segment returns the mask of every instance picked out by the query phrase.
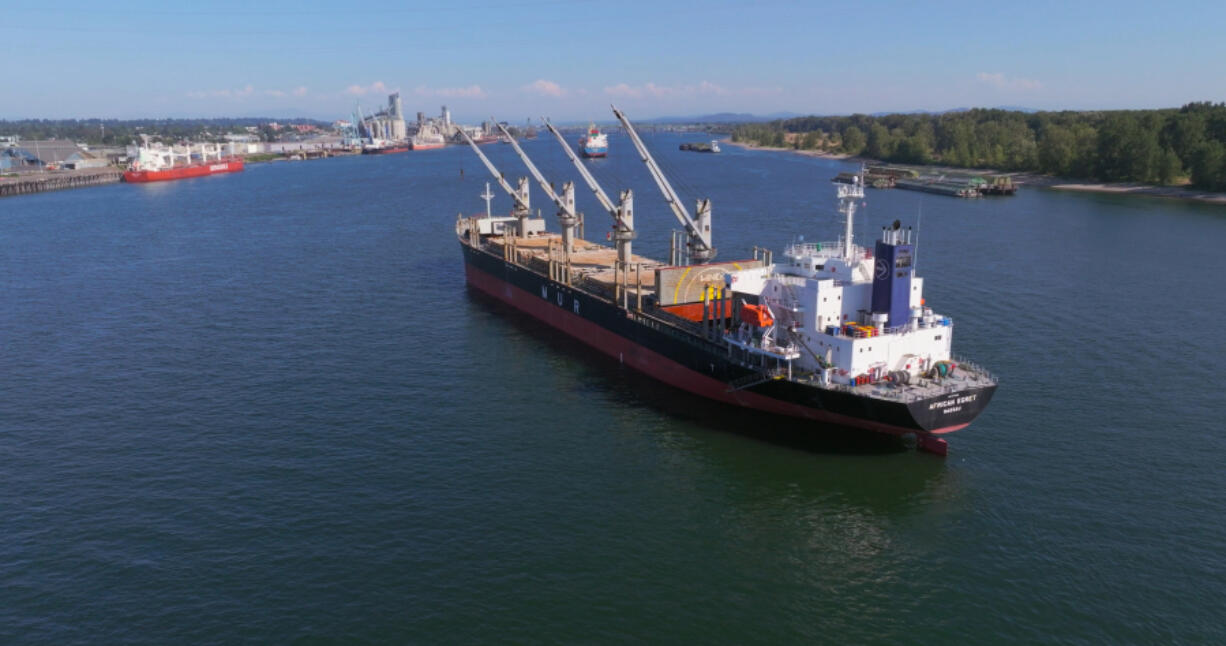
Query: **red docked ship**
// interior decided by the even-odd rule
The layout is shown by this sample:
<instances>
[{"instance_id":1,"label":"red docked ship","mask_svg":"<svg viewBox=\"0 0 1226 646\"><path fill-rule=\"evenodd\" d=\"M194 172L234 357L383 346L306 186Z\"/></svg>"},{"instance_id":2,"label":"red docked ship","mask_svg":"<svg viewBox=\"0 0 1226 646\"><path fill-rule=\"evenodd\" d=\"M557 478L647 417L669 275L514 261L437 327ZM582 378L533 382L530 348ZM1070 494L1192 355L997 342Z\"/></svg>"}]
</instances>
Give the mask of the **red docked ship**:
<instances>
[{"instance_id":1,"label":"red docked ship","mask_svg":"<svg viewBox=\"0 0 1226 646\"><path fill-rule=\"evenodd\" d=\"M241 158L223 156L220 147L201 145L195 152L189 147L181 149L141 147L136 160L132 161L123 176L123 181L131 183L142 183L173 180L242 171L245 165Z\"/></svg>"}]
</instances>

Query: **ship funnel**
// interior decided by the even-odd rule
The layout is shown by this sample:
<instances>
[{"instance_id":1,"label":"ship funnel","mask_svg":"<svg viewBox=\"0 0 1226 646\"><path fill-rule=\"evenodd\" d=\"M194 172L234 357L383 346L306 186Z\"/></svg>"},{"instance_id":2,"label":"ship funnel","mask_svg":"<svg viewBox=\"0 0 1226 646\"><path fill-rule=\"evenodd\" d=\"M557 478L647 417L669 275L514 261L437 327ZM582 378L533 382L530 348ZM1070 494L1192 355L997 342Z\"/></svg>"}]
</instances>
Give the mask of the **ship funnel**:
<instances>
[{"instance_id":1,"label":"ship funnel","mask_svg":"<svg viewBox=\"0 0 1226 646\"><path fill-rule=\"evenodd\" d=\"M875 247L875 261L871 304L873 313L888 314L887 327L898 327L907 324L910 316L910 297L914 258L914 246L905 238L900 222L896 220L889 229L884 229L882 239L877 241Z\"/></svg>"}]
</instances>

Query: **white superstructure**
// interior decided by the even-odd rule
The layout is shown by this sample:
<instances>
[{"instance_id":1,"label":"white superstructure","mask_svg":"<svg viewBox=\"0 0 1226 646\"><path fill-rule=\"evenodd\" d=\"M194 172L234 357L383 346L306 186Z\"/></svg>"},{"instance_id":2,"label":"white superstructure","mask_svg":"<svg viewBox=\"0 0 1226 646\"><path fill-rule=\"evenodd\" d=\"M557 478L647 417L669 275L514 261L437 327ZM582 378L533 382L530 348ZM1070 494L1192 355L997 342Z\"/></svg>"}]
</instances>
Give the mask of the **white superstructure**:
<instances>
[{"instance_id":1,"label":"white superstructure","mask_svg":"<svg viewBox=\"0 0 1226 646\"><path fill-rule=\"evenodd\" d=\"M154 146L145 145L137 147L134 151L129 148L129 157L133 159L129 165L129 170L136 171L159 171L176 167L221 160L225 158L220 144L199 144L195 146L187 145L164 146L159 144Z\"/></svg>"},{"instance_id":2,"label":"white superstructure","mask_svg":"<svg viewBox=\"0 0 1226 646\"><path fill-rule=\"evenodd\" d=\"M411 144L414 149L437 148L444 146L446 141L443 135L434 127L428 124L424 126L414 135L410 139Z\"/></svg>"},{"instance_id":3,"label":"white superstructure","mask_svg":"<svg viewBox=\"0 0 1226 646\"><path fill-rule=\"evenodd\" d=\"M951 358L952 321L935 313L923 303L923 279L914 275L914 233L897 222L884 230L874 250L854 244L853 234L855 204L864 197L862 178L858 176L853 184L838 184L839 211L845 216L845 233L838 241L817 243L796 242L785 249L783 260L766 267L730 273L725 279L734 294L756 297L758 307L765 307L768 316L757 319L743 315L728 343L749 353L758 353L788 364L789 372L812 372L827 384L873 383L884 380L908 384Z\"/></svg>"}]
</instances>

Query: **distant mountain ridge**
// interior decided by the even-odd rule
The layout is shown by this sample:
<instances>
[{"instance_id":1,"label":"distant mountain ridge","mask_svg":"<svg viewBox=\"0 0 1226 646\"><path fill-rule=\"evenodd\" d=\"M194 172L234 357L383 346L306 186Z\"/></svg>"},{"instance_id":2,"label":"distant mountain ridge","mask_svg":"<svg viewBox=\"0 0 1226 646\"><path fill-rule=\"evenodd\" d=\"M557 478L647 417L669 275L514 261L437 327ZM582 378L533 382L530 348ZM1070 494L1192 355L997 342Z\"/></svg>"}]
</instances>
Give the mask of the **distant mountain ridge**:
<instances>
[{"instance_id":1,"label":"distant mountain ridge","mask_svg":"<svg viewBox=\"0 0 1226 646\"><path fill-rule=\"evenodd\" d=\"M851 113L843 114L823 114L784 111L761 115L746 113L723 112L705 115L691 116L669 116L643 120L640 122L647 124L737 123L760 123L809 116L850 116ZM964 112L974 109L990 109L1030 113L1039 112L1035 109L1017 106L997 106L988 108L959 107L941 110L916 109L907 111L884 111L869 113L869 116L880 117L897 114L940 114Z\"/></svg>"},{"instance_id":2,"label":"distant mountain ridge","mask_svg":"<svg viewBox=\"0 0 1226 646\"><path fill-rule=\"evenodd\" d=\"M713 114L697 116L673 116L644 120L643 123L664 124L713 123L736 123L765 122L796 117L805 115L793 112L780 112L763 115L756 115L749 113L739 113L723 112Z\"/></svg>"},{"instance_id":3,"label":"distant mountain ridge","mask_svg":"<svg viewBox=\"0 0 1226 646\"><path fill-rule=\"evenodd\" d=\"M965 112L976 109L1012 111L1013 112L1034 113L1040 111L1032 108L1016 106L995 106L993 107L960 107L941 110L931 110L919 109L907 111L887 111L870 113L870 116L878 117L899 114L909 115L914 114L941 114ZM832 116L847 116L845 115L829 115Z\"/></svg>"}]
</instances>

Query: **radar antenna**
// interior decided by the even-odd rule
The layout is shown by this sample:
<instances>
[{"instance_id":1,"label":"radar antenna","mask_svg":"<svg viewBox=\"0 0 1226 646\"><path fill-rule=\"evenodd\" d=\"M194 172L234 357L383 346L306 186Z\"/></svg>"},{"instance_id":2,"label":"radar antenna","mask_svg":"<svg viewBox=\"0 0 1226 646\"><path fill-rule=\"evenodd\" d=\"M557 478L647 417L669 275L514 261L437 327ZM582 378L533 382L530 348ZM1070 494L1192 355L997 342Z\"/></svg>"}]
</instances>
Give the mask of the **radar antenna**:
<instances>
[{"instance_id":1,"label":"radar antenna","mask_svg":"<svg viewBox=\"0 0 1226 646\"><path fill-rule=\"evenodd\" d=\"M846 217L845 225L844 245L843 252L844 258L849 261L853 260L854 250L853 237L854 216L858 200L864 199L864 170L862 166L860 172L853 176L852 184L841 183L837 185L837 197L839 202L838 211Z\"/></svg>"}]
</instances>

